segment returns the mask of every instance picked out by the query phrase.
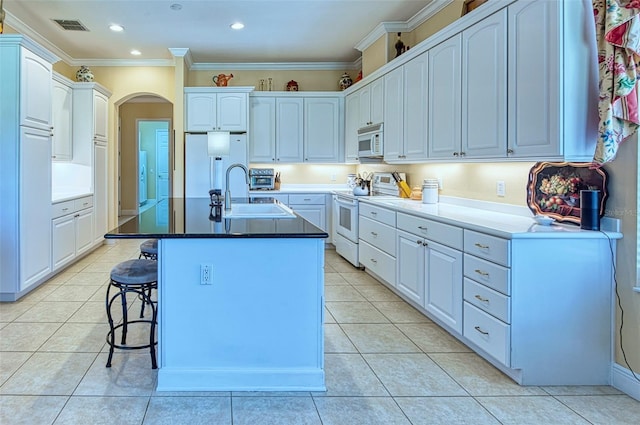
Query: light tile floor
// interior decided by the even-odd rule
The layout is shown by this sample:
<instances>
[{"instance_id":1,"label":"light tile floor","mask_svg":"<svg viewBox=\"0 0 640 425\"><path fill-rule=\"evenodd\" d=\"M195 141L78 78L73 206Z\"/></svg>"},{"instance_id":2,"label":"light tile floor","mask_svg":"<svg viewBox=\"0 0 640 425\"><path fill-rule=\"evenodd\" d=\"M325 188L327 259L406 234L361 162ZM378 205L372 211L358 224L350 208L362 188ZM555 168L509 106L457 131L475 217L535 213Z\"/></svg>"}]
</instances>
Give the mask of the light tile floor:
<instances>
[{"instance_id":1,"label":"light tile floor","mask_svg":"<svg viewBox=\"0 0 640 425\"><path fill-rule=\"evenodd\" d=\"M139 241L122 240L103 246L17 302L0 304L0 424L129 424L300 425L313 424L336 425L412 424L417 425L458 424L603 424L639 424L640 403L610 387L520 387L364 272L357 270L330 250L326 251L326 303L325 346L326 392L263 393L259 392L155 393L157 373L151 369L148 352L115 352L112 369L105 368L107 352L105 337L107 330L104 300L109 271L117 262L137 257Z\"/></svg>"}]
</instances>

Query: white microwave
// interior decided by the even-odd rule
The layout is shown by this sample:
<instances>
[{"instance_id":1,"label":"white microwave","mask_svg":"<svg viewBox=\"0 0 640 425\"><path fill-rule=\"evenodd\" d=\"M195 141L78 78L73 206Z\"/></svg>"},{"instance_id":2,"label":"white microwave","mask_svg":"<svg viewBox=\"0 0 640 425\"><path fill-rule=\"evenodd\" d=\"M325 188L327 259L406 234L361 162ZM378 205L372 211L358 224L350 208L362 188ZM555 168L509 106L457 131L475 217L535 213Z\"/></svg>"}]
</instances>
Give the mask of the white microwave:
<instances>
[{"instance_id":1,"label":"white microwave","mask_svg":"<svg viewBox=\"0 0 640 425\"><path fill-rule=\"evenodd\" d=\"M383 155L383 123L370 125L358 130L358 155L361 160L365 159L382 159Z\"/></svg>"}]
</instances>

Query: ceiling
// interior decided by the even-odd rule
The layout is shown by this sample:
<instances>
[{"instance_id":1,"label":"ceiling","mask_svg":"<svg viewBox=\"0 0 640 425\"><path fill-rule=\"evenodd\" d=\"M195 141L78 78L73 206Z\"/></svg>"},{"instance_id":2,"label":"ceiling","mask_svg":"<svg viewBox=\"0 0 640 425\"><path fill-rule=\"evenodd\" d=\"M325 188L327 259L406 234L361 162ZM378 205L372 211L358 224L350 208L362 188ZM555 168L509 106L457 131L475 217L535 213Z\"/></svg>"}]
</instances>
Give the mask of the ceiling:
<instances>
[{"instance_id":1,"label":"ceiling","mask_svg":"<svg viewBox=\"0 0 640 425\"><path fill-rule=\"evenodd\" d=\"M428 6L447 4L450 0L182 0L165 1L145 0L90 0L78 1L56 0L37 1L25 0L4 0L4 8L7 14L6 24L50 48L55 45L55 53L71 65L126 61L160 61L173 59L169 48L188 48L193 63L343 63L357 61L361 54L355 47L383 22L404 24ZM53 19L79 20L89 31L65 31ZM116 22L126 29L120 33L111 32L108 27ZM236 21L244 22L245 28L239 31L230 29L230 24ZM134 57L129 53L134 48L142 54Z\"/></svg>"}]
</instances>

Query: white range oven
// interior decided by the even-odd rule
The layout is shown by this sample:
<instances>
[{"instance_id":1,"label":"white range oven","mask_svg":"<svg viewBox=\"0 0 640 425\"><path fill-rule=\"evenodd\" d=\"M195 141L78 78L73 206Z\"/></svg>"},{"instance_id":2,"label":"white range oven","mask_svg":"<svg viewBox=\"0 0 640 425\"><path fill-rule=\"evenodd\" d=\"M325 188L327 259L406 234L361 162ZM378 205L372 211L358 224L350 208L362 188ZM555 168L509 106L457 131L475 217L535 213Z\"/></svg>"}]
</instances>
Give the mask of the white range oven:
<instances>
[{"instance_id":1,"label":"white range oven","mask_svg":"<svg viewBox=\"0 0 640 425\"><path fill-rule=\"evenodd\" d=\"M356 196L349 192L338 192L333 195L334 206L333 211L333 218L334 228L333 241L337 253L347 260L356 267L361 267L358 260L359 218L359 200L360 196ZM381 172L379 173L374 173L372 179L371 196L399 197L398 187L391 172ZM405 173L399 173L402 179L406 179Z\"/></svg>"}]
</instances>

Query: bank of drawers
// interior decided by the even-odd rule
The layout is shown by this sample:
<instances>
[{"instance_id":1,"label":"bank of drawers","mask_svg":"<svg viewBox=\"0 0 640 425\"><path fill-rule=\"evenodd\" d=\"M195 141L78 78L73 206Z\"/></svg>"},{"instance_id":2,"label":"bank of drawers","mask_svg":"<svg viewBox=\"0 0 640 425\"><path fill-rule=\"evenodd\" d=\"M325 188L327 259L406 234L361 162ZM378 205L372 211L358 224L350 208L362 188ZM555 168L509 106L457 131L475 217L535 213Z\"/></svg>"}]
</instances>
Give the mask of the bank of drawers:
<instances>
[{"instance_id":1,"label":"bank of drawers","mask_svg":"<svg viewBox=\"0 0 640 425\"><path fill-rule=\"evenodd\" d=\"M463 289L464 299L464 316L463 335L506 366L510 366L511 281L510 258L510 241L500 238L469 230L464 230L464 285Z\"/></svg>"},{"instance_id":2,"label":"bank of drawers","mask_svg":"<svg viewBox=\"0 0 640 425\"><path fill-rule=\"evenodd\" d=\"M394 211L360 202L359 207L359 253L358 255L360 264L392 286L396 286L396 213Z\"/></svg>"},{"instance_id":3,"label":"bank of drawers","mask_svg":"<svg viewBox=\"0 0 640 425\"><path fill-rule=\"evenodd\" d=\"M390 226L363 216L361 216L359 222L359 238L387 253L392 256L396 257L396 228Z\"/></svg>"},{"instance_id":4,"label":"bank of drawers","mask_svg":"<svg viewBox=\"0 0 640 425\"><path fill-rule=\"evenodd\" d=\"M88 196L80 198L52 204L52 218L56 218L79 211L86 208L93 206L93 196Z\"/></svg>"}]
</instances>

